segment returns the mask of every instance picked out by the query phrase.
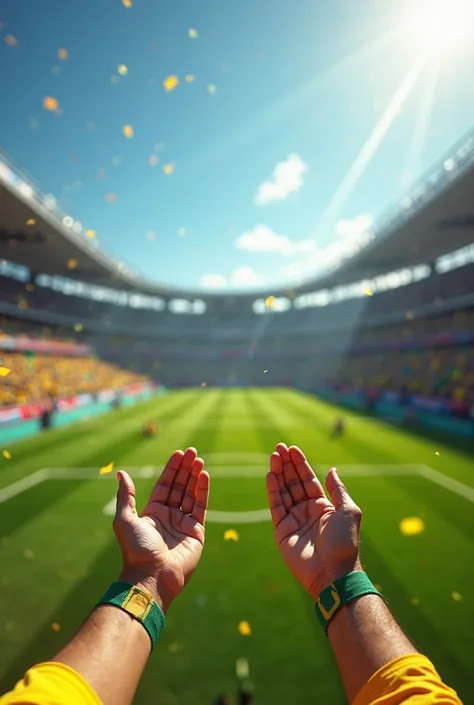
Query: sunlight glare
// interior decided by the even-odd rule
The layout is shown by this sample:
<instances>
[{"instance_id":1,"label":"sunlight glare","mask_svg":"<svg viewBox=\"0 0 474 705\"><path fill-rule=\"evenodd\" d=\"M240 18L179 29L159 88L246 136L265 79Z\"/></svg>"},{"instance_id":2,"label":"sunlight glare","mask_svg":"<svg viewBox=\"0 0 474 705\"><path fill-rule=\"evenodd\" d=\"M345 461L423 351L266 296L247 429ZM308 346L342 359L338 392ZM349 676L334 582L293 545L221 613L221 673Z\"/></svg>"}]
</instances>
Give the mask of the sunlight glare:
<instances>
[{"instance_id":1,"label":"sunlight glare","mask_svg":"<svg viewBox=\"0 0 474 705\"><path fill-rule=\"evenodd\" d=\"M444 53L454 51L468 45L469 41L473 34L474 22L474 2L470 0L419 0L410 12L407 18L407 26L411 35L420 48L431 53Z\"/></svg>"}]
</instances>

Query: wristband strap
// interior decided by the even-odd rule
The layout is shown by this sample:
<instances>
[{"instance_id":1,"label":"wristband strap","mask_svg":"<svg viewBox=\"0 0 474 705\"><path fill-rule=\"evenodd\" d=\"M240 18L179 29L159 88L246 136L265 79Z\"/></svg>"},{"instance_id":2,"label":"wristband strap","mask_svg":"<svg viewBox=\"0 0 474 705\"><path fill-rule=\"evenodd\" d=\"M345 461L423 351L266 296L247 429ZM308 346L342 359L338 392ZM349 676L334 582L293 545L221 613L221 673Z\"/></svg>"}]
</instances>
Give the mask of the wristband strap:
<instances>
[{"instance_id":1,"label":"wristband strap","mask_svg":"<svg viewBox=\"0 0 474 705\"><path fill-rule=\"evenodd\" d=\"M98 603L98 605L105 604L111 604L125 611L141 622L150 637L152 650L165 624L165 617L159 606L153 599L149 593L136 586L126 582L115 582L107 590Z\"/></svg>"},{"instance_id":2,"label":"wristband strap","mask_svg":"<svg viewBox=\"0 0 474 705\"><path fill-rule=\"evenodd\" d=\"M327 632L327 628L329 623L333 617L343 606L348 604L355 599L364 595L371 594L375 594L382 597L381 593L374 586L365 572L359 571L355 571L335 580L335 581L321 592L315 606L315 612L320 622Z\"/></svg>"}]
</instances>

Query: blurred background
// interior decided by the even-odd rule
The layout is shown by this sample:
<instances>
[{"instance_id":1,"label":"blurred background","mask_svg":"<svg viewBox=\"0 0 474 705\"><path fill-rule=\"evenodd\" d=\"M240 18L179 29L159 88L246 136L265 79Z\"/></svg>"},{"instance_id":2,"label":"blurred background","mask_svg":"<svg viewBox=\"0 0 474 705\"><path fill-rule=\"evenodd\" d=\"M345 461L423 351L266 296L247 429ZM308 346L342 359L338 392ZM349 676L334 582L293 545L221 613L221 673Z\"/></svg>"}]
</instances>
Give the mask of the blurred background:
<instances>
[{"instance_id":1,"label":"blurred background","mask_svg":"<svg viewBox=\"0 0 474 705\"><path fill-rule=\"evenodd\" d=\"M344 703L337 671L305 597L284 570L272 541L262 481L275 442L300 443L321 473L336 463L364 513L364 557L372 578L386 592L401 623L467 703L471 702L473 541L474 337L474 5L468 0L378 0L319 2L187 0L2 1L0 7L0 600L1 683L6 691L33 661L49 658L73 632L120 566L109 525L114 508L113 466L129 467L144 498L161 464L176 447L193 443L209 465L214 480L205 564L170 617L162 649L150 662L135 702L154 703L158 682L163 703L309 702ZM312 684L322 682L317 701Z\"/></svg>"}]
</instances>

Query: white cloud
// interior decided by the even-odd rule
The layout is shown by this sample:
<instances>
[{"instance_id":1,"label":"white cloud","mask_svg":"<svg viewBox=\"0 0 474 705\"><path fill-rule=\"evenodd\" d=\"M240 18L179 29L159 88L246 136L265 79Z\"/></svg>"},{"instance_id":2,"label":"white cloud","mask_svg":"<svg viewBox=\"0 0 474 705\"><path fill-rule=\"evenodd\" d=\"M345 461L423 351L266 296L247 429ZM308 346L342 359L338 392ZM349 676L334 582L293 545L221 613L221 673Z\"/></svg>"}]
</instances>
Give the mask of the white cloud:
<instances>
[{"instance_id":1,"label":"white cloud","mask_svg":"<svg viewBox=\"0 0 474 705\"><path fill-rule=\"evenodd\" d=\"M251 252L263 252L267 253L272 252L284 255L290 255L302 252L309 252L315 249L315 242L312 240L291 241L287 236L278 234L269 227L265 225L257 225L252 230L244 232L235 240L235 248Z\"/></svg>"},{"instance_id":2,"label":"white cloud","mask_svg":"<svg viewBox=\"0 0 474 705\"><path fill-rule=\"evenodd\" d=\"M235 269L232 274L231 281L235 286L244 287L250 287L262 285L264 283L264 279L263 275L255 271L252 267L247 265Z\"/></svg>"},{"instance_id":3,"label":"white cloud","mask_svg":"<svg viewBox=\"0 0 474 705\"><path fill-rule=\"evenodd\" d=\"M279 162L274 168L271 179L263 182L258 188L257 193L254 199L254 204L258 206L263 206L273 202L286 199L291 193L295 193L302 187L304 174L308 171L308 167L298 154L290 154L285 161Z\"/></svg>"},{"instance_id":4,"label":"white cloud","mask_svg":"<svg viewBox=\"0 0 474 705\"><path fill-rule=\"evenodd\" d=\"M221 274L215 273L209 273L201 276L200 283L201 287L208 289L222 289L226 287L228 282L225 276Z\"/></svg>"},{"instance_id":5,"label":"white cloud","mask_svg":"<svg viewBox=\"0 0 474 705\"><path fill-rule=\"evenodd\" d=\"M343 219L336 224L334 238L324 246L317 246L305 259L298 262L293 262L280 269L280 273L284 279L299 281L306 279L312 275L322 274L335 268L348 258L354 255L371 241L372 235L373 216L369 214L362 214L350 219Z\"/></svg>"}]
</instances>

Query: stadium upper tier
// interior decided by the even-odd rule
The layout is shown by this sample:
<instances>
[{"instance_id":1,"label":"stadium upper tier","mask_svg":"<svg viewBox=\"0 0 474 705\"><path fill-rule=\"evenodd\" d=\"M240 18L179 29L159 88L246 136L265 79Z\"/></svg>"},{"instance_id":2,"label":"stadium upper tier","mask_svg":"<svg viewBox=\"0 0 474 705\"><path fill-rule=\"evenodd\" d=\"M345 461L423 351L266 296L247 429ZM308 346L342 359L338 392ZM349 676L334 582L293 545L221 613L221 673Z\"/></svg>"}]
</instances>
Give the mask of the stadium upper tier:
<instances>
[{"instance_id":1,"label":"stadium upper tier","mask_svg":"<svg viewBox=\"0 0 474 705\"><path fill-rule=\"evenodd\" d=\"M101 249L96 240L90 240L82 224L63 212L52 194L44 195L32 179L21 172L4 152L0 151L0 257L28 269L30 279L45 275L94 286L106 287L117 294L129 292L129 297L158 296L163 298L163 306L168 306L171 298L179 296L186 304L215 309L219 304L222 311L241 306L251 306L256 294L225 295L205 292L177 291L141 277L122 262L115 259ZM450 151L415 187L380 219L364 247L326 274L296 287L292 297L317 290L323 290L374 279L380 275L420 265L431 265L444 254L466 246L474 240L474 216L472 196L474 189L474 131L460 140ZM287 288L267 292L281 298L288 297ZM159 302L148 301L149 307L159 308Z\"/></svg>"}]
</instances>

